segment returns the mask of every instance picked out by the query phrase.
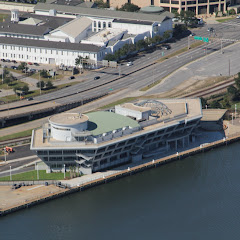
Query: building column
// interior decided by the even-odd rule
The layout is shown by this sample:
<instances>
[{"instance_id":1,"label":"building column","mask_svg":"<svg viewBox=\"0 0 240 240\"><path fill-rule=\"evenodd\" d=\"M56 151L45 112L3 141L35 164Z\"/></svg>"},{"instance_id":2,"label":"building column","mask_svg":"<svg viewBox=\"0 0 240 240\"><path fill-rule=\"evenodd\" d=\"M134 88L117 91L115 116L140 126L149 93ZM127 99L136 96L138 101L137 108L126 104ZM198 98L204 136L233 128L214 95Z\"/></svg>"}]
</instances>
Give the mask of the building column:
<instances>
[{"instance_id":1,"label":"building column","mask_svg":"<svg viewBox=\"0 0 240 240\"><path fill-rule=\"evenodd\" d=\"M207 5L207 13L209 16L210 4L209 0L208 0Z\"/></svg>"},{"instance_id":2,"label":"building column","mask_svg":"<svg viewBox=\"0 0 240 240\"><path fill-rule=\"evenodd\" d=\"M196 14L195 14L197 17L198 13L198 0L196 0Z\"/></svg>"},{"instance_id":3,"label":"building column","mask_svg":"<svg viewBox=\"0 0 240 240\"><path fill-rule=\"evenodd\" d=\"M175 150L179 149L178 148L177 140L175 140Z\"/></svg>"}]
</instances>

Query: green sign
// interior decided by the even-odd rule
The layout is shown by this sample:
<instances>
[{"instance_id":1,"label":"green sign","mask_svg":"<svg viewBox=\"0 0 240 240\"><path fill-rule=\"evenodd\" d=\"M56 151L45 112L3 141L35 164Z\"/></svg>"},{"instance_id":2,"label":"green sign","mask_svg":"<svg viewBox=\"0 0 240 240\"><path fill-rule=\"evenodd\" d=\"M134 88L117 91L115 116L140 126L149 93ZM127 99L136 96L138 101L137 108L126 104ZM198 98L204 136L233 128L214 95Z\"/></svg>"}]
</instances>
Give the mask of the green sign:
<instances>
[{"instance_id":1,"label":"green sign","mask_svg":"<svg viewBox=\"0 0 240 240\"><path fill-rule=\"evenodd\" d=\"M209 42L209 38L204 37L194 36L195 41L196 40L198 40L208 43Z\"/></svg>"},{"instance_id":2,"label":"green sign","mask_svg":"<svg viewBox=\"0 0 240 240\"><path fill-rule=\"evenodd\" d=\"M203 38L198 36L194 36L195 41L196 40L198 40L202 41L203 39Z\"/></svg>"},{"instance_id":3,"label":"green sign","mask_svg":"<svg viewBox=\"0 0 240 240\"><path fill-rule=\"evenodd\" d=\"M209 38L207 38L203 37L203 42L207 42L208 43L209 42Z\"/></svg>"}]
</instances>

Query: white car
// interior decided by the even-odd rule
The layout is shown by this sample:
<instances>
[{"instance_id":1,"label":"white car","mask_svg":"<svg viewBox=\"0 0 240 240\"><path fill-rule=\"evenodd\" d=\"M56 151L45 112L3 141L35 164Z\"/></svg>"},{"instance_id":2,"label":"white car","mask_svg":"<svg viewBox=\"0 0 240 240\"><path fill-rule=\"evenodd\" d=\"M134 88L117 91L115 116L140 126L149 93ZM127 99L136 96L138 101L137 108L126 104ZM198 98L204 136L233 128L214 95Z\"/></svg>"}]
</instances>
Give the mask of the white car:
<instances>
[{"instance_id":1,"label":"white car","mask_svg":"<svg viewBox=\"0 0 240 240\"><path fill-rule=\"evenodd\" d=\"M240 19L240 15L239 14L236 18L236 19Z\"/></svg>"},{"instance_id":2,"label":"white car","mask_svg":"<svg viewBox=\"0 0 240 240\"><path fill-rule=\"evenodd\" d=\"M129 62L125 65L130 66L134 64L131 62Z\"/></svg>"}]
</instances>

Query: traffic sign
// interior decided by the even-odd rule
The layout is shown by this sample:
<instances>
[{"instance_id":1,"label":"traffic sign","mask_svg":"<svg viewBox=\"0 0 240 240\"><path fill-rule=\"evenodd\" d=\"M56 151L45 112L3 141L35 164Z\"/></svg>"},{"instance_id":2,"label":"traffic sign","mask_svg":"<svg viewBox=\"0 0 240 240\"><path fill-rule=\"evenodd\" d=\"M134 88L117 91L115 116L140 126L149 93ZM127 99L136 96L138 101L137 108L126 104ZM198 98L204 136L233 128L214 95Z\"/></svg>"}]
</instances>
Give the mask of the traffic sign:
<instances>
[{"instance_id":1,"label":"traffic sign","mask_svg":"<svg viewBox=\"0 0 240 240\"><path fill-rule=\"evenodd\" d=\"M209 38L204 37L194 36L195 41L196 40L198 40L208 43L209 42Z\"/></svg>"},{"instance_id":2,"label":"traffic sign","mask_svg":"<svg viewBox=\"0 0 240 240\"><path fill-rule=\"evenodd\" d=\"M203 42L204 42L208 43L209 42L209 38L207 38L203 37Z\"/></svg>"},{"instance_id":3,"label":"traffic sign","mask_svg":"<svg viewBox=\"0 0 240 240\"><path fill-rule=\"evenodd\" d=\"M194 36L195 41L196 40L198 40L202 41L203 39L203 38L198 36Z\"/></svg>"},{"instance_id":4,"label":"traffic sign","mask_svg":"<svg viewBox=\"0 0 240 240\"><path fill-rule=\"evenodd\" d=\"M162 51L162 56L164 56L164 51Z\"/></svg>"}]
</instances>

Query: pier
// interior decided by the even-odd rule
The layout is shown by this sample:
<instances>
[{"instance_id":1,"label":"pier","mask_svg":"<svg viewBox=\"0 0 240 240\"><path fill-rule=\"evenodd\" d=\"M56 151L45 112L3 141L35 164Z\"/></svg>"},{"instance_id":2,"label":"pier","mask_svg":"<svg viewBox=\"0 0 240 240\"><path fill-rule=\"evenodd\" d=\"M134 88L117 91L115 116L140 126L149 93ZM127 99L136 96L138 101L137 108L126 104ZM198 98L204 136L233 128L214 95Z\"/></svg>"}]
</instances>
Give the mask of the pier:
<instances>
[{"instance_id":1,"label":"pier","mask_svg":"<svg viewBox=\"0 0 240 240\"><path fill-rule=\"evenodd\" d=\"M4 216L10 213L36 205L42 203L58 198L62 197L69 194L81 191L83 191L96 186L117 180L117 179L133 175L139 172L145 171L145 170L158 167L164 164L168 163L188 157L196 154L205 152L218 147L225 146L232 143L239 141L240 137L240 133L238 133L233 135L211 143L201 144L200 146L181 152L177 152L174 154L142 164L132 167L128 167L127 169L119 171L115 173L109 174L102 174L99 178L82 183L82 184L64 189L52 185L43 187L47 188L52 186L56 189L52 191L44 195L35 197L15 205L3 207L1 205L0 216Z\"/></svg>"}]
</instances>

